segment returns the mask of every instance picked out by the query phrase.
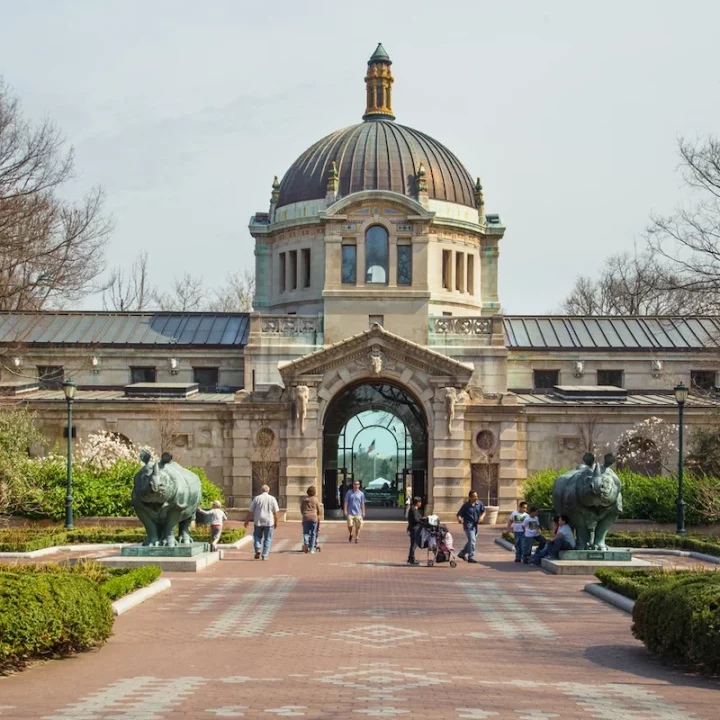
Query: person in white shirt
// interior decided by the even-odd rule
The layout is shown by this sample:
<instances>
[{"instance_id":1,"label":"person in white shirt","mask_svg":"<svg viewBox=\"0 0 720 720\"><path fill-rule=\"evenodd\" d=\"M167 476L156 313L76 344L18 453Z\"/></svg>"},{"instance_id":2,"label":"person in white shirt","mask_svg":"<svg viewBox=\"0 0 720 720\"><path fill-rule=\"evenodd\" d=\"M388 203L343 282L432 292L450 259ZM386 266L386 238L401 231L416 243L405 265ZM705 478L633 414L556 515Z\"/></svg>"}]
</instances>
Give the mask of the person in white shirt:
<instances>
[{"instance_id":1,"label":"person in white shirt","mask_svg":"<svg viewBox=\"0 0 720 720\"><path fill-rule=\"evenodd\" d=\"M515 557L515 562L521 562L522 556L522 548L524 533L522 524L527 515L527 503L523 501L518 504L518 510L511 512L507 525L507 529L513 531L514 535Z\"/></svg>"},{"instance_id":2,"label":"person in white shirt","mask_svg":"<svg viewBox=\"0 0 720 720\"><path fill-rule=\"evenodd\" d=\"M266 560L269 554L273 533L277 527L279 507L276 499L268 493L270 489L268 485L261 485L261 494L255 497L251 503L244 526L248 527L251 520L254 524L253 536L254 542L255 559Z\"/></svg>"},{"instance_id":3,"label":"person in white shirt","mask_svg":"<svg viewBox=\"0 0 720 720\"><path fill-rule=\"evenodd\" d=\"M560 515L558 519L558 527L555 537L549 542L547 557L551 559L558 559L560 551L572 550L576 548L576 543L572 528L569 523L569 518L565 515Z\"/></svg>"},{"instance_id":4,"label":"person in white shirt","mask_svg":"<svg viewBox=\"0 0 720 720\"><path fill-rule=\"evenodd\" d=\"M210 511L206 511L199 507L197 511L206 516L210 515L211 535L211 551L217 551L218 542L221 536L224 522L228 519L226 514L222 509L222 503L218 500L214 500Z\"/></svg>"},{"instance_id":5,"label":"person in white shirt","mask_svg":"<svg viewBox=\"0 0 720 720\"><path fill-rule=\"evenodd\" d=\"M522 563L529 564L533 545L536 539L542 549L547 541L540 532L540 523L537 516L539 509L535 506L531 506L528 515L522 522L522 526L524 535L523 540L523 546Z\"/></svg>"}]
</instances>

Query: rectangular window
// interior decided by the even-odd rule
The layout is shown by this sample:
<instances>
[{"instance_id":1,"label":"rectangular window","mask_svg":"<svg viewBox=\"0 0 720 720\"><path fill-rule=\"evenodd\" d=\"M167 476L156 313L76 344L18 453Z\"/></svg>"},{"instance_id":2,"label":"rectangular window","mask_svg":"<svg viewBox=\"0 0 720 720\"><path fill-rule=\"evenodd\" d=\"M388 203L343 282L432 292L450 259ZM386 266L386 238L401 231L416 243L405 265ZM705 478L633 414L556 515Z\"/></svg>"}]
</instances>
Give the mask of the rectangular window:
<instances>
[{"instance_id":1,"label":"rectangular window","mask_svg":"<svg viewBox=\"0 0 720 720\"><path fill-rule=\"evenodd\" d=\"M443 311L442 314L443 317L452 317L452 312L448 311Z\"/></svg>"},{"instance_id":2,"label":"rectangular window","mask_svg":"<svg viewBox=\"0 0 720 720\"><path fill-rule=\"evenodd\" d=\"M193 368L193 381L199 385L199 392L216 392L217 390L219 371L217 367L210 367L206 368Z\"/></svg>"},{"instance_id":3,"label":"rectangular window","mask_svg":"<svg viewBox=\"0 0 720 720\"><path fill-rule=\"evenodd\" d=\"M467 292L472 295L474 295L474 254L467 254Z\"/></svg>"},{"instance_id":4,"label":"rectangular window","mask_svg":"<svg viewBox=\"0 0 720 720\"><path fill-rule=\"evenodd\" d=\"M691 388L708 392L713 390L716 386L716 373L713 371L699 371L691 371Z\"/></svg>"},{"instance_id":5,"label":"rectangular window","mask_svg":"<svg viewBox=\"0 0 720 720\"><path fill-rule=\"evenodd\" d=\"M286 253L282 252L279 256L279 281L280 292L286 292Z\"/></svg>"},{"instance_id":6,"label":"rectangular window","mask_svg":"<svg viewBox=\"0 0 720 720\"><path fill-rule=\"evenodd\" d=\"M464 265L465 253L459 252L455 252L455 289L459 292L464 292L465 270Z\"/></svg>"},{"instance_id":7,"label":"rectangular window","mask_svg":"<svg viewBox=\"0 0 720 720\"><path fill-rule=\"evenodd\" d=\"M623 386L623 370L597 370L597 386L612 386L622 388Z\"/></svg>"},{"instance_id":8,"label":"rectangular window","mask_svg":"<svg viewBox=\"0 0 720 720\"><path fill-rule=\"evenodd\" d=\"M303 287L308 288L311 286L311 268L310 261L311 263L310 248L301 249L302 261Z\"/></svg>"},{"instance_id":9,"label":"rectangular window","mask_svg":"<svg viewBox=\"0 0 720 720\"><path fill-rule=\"evenodd\" d=\"M375 324L382 326L384 325L384 315L369 315L369 326L371 327Z\"/></svg>"},{"instance_id":10,"label":"rectangular window","mask_svg":"<svg viewBox=\"0 0 720 720\"><path fill-rule=\"evenodd\" d=\"M356 245L342 245L342 284L356 284Z\"/></svg>"},{"instance_id":11,"label":"rectangular window","mask_svg":"<svg viewBox=\"0 0 720 720\"><path fill-rule=\"evenodd\" d=\"M156 383L156 368L152 367L130 367L131 375L131 384L140 383Z\"/></svg>"},{"instance_id":12,"label":"rectangular window","mask_svg":"<svg viewBox=\"0 0 720 720\"><path fill-rule=\"evenodd\" d=\"M452 269L451 265L452 259L452 252L448 250L442 250L442 288L450 290L451 288L451 277Z\"/></svg>"},{"instance_id":13,"label":"rectangular window","mask_svg":"<svg viewBox=\"0 0 720 720\"><path fill-rule=\"evenodd\" d=\"M539 391L545 391L550 390L559 384L559 370L533 370L533 382L534 390Z\"/></svg>"},{"instance_id":14,"label":"rectangular window","mask_svg":"<svg viewBox=\"0 0 720 720\"><path fill-rule=\"evenodd\" d=\"M298 286L298 259L296 250L289 251L290 261L290 290L296 290Z\"/></svg>"},{"instance_id":15,"label":"rectangular window","mask_svg":"<svg viewBox=\"0 0 720 720\"><path fill-rule=\"evenodd\" d=\"M55 390L60 389L64 380L64 370L62 366L37 366L37 372L40 389L51 389Z\"/></svg>"},{"instance_id":16,"label":"rectangular window","mask_svg":"<svg viewBox=\"0 0 720 720\"><path fill-rule=\"evenodd\" d=\"M412 284L412 245L399 245L397 248L397 285L406 285L408 286Z\"/></svg>"}]
</instances>

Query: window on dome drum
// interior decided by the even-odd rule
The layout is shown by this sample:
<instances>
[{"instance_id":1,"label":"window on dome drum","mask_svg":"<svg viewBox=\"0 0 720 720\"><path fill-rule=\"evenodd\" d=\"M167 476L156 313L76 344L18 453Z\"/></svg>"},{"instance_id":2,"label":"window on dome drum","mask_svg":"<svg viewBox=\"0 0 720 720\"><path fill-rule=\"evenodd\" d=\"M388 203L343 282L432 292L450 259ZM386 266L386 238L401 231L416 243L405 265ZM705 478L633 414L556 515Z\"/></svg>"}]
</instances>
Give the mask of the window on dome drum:
<instances>
[{"instance_id":1,"label":"window on dome drum","mask_svg":"<svg viewBox=\"0 0 720 720\"><path fill-rule=\"evenodd\" d=\"M64 368L61 366L37 366L37 372L40 389L51 389L55 390L60 389L64 380Z\"/></svg>"},{"instance_id":2,"label":"window on dome drum","mask_svg":"<svg viewBox=\"0 0 720 720\"><path fill-rule=\"evenodd\" d=\"M398 245L397 250L397 285L406 285L408 286L412 284L412 245Z\"/></svg>"},{"instance_id":3,"label":"window on dome drum","mask_svg":"<svg viewBox=\"0 0 720 720\"><path fill-rule=\"evenodd\" d=\"M464 265L465 253L459 252L455 252L455 259L456 269L455 276L455 289L459 292L464 292L465 269Z\"/></svg>"},{"instance_id":4,"label":"window on dome drum","mask_svg":"<svg viewBox=\"0 0 720 720\"><path fill-rule=\"evenodd\" d=\"M156 383L156 367L130 367L131 377L131 384L140 383Z\"/></svg>"},{"instance_id":5,"label":"window on dome drum","mask_svg":"<svg viewBox=\"0 0 720 720\"><path fill-rule=\"evenodd\" d=\"M356 284L356 245L342 245L342 284Z\"/></svg>"},{"instance_id":6,"label":"window on dome drum","mask_svg":"<svg viewBox=\"0 0 720 720\"><path fill-rule=\"evenodd\" d=\"M533 370L533 386L535 391L547 391L552 389L559 384L559 370Z\"/></svg>"},{"instance_id":7,"label":"window on dome drum","mask_svg":"<svg viewBox=\"0 0 720 720\"><path fill-rule=\"evenodd\" d=\"M289 252L290 260L290 289L296 290L298 285L298 261L297 250L293 250Z\"/></svg>"},{"instance_id":8,"label":"window on dome drum","mask_svg":"<svg viewBox=\"0 0 720 720\"><path fill-rule=\"evenodd\" d=\"M193 382L198 384L200 392L216 392L218 383L219 369L216 367L207 367L201 368L193 368Z\"/></svg>"},{"instance_id":9,"label":"window on dome drum","mask_svg":"<svg viewBox=\"0 0 720 720\"><path fill-rule=\"evenodd\" d=\"M623 386L623 370L597 370L597 385L602 386L612 386L622 388Z\"/></svg>"},{"instance_id":10,"label":"window on dome drum","mask_svg":"<svg viewBox=\"0 0 720 720\"><path fill-rule=\"evenodd\" d=\"M310 261L311 263L310 251L309 247L301 250L302 260L303 287L308 288L311 286L311 268Z\"/></svg>"},{"instance_id":11,"label":"window on dome drum","mask_svg":"<svg viewBox=\"0 0 720 720\"><path fill-rule=\"evenodd\" d=\"M365 238L366 272L366 284L387 284L388 268L388 233L383 227L376 225L369 228L366 233Z\"/></svg>"},{"instance_id":12,"label":"window on dome drum","mask_svg":"<svg viewBox=\"0 0 720 720\"><path fill-rule=\"evenodd\" d=\"M691 372L691 388L708 392L713 391L716 386L716 373L713 371L704 371L696 370Z\"/></svg>"},{"instance_id":13,"label":"window on dome drum","mask_svg":"<svg viewBox=\"0 0 720 720\"><path fill-rule=\"evenodd\" d=\"M467 254L467 292L472 295L474 295L474 254Z\"/></svg>"},{"instance_id":14,"label":"window on dome drum","mask_svg":"<svg viewBox=\"0 0 720 720\"><path fill-rule=\"evenodd\" d=\"M280 292L286 292L286 255L284 252L279 254L279 280Z\"/></svg>"},{"instance_id":15,"label":"window on dome drum","mask_svg":"<svg viewBox=\"0 0 720 720\"><path fill-rule=\"evenodd\" d=\"M449 250L442 250L442 288L451 290L452 280L451 276L452 272L452 252Z\"/></svg>"}]
</instances>

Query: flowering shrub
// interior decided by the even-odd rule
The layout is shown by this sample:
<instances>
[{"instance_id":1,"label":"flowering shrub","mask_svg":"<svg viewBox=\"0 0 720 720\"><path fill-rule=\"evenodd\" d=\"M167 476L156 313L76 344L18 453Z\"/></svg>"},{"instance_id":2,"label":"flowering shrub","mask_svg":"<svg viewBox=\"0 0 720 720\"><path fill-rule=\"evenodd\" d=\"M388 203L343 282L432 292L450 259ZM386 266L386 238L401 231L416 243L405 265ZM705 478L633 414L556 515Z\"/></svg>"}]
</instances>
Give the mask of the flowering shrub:
<instances>
[{"instance_id":1,"label":"flowering shrub","mask_svg":"<svg viewBox=\"0 0 720 720\"><path fill-rule=\"evenodd\" d=\"M669 472L671 458L678 453L678 440L679 426L675 424L670 424L659 418L654 416L637 423L618 437L616 455L619 463L635 470L644 471L649 474L657 474L661 468Z\"/></svg>"},{"instance_id":2,"label":"flowering shrub","mask_svg":"<svg viewBox=\"0 0 720 720\"><path fill-rule=\"evenodd\" d=\"M98 470L109 470L119 461L137 463L141 450L146 449L151 455L155 455L154 451L146 446L138 447L131 443L125 442L117 434L104 431L99 431L89 435L87 439L79 442L75 455L75 460L78 466Z\"/></svg>"}]
</instances>

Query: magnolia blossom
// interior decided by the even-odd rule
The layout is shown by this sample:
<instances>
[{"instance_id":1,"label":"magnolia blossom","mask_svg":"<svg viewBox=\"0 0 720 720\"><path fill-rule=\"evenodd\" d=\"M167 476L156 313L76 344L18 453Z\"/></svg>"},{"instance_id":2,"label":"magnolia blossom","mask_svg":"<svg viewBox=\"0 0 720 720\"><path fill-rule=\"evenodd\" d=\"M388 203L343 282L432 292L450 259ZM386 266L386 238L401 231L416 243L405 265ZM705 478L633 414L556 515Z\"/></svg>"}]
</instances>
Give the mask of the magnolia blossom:
<instances>
[{"instance_id":1,"label":"magnolia blossom","mask_svg":"<svg viewBox=\"0 0 720 720\"><path fill-rule=\"evenodd\" d=\"M78 465L98 470L108 470L121 460L133 462L138 461L141 450L145 449L153 455L156 453L150 448L145 446L139 447L131 443L124 442L116 434L105 431L99 431L89 435L86 440L79 442L75 458Z\"/></svg>"},{"instance_id":2,"label":"magnolia blossom","mask_svg":"<svg viewBox=\"0 0 720 720\"><path fill-rule=\"evenodd\" d=\"M623 432L617 439L617 457L620 462L647 466L659 463L663 467L667 468L671 457L678 453L678 441L679 425L668 423L660 418L654 416L637 423L631 428Z\"/></svg>"}]
</instances>

